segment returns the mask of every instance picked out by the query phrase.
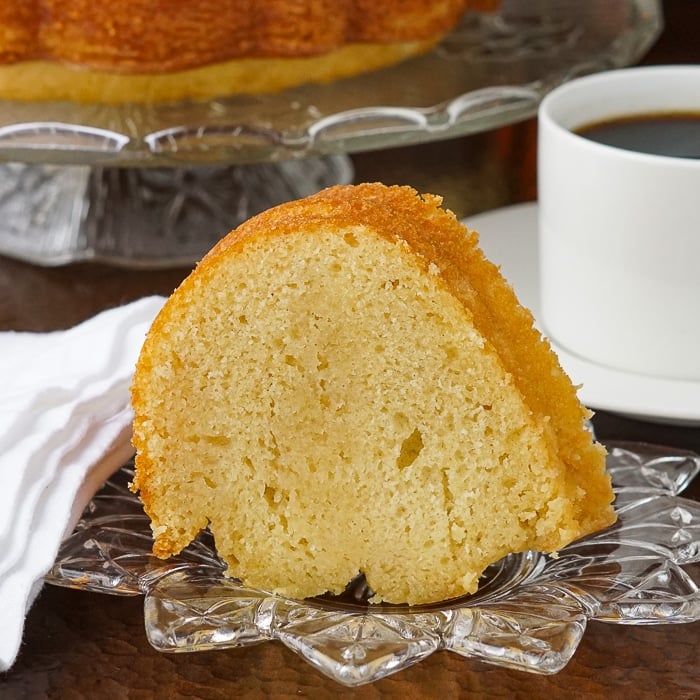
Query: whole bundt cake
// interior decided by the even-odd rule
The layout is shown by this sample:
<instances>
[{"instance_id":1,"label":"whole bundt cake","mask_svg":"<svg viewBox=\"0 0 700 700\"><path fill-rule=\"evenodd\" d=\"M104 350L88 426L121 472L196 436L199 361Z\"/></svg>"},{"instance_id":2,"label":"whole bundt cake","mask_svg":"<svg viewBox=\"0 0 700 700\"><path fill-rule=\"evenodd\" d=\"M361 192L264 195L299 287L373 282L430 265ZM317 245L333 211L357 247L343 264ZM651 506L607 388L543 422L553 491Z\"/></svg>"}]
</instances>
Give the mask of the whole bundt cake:
<instances>
[{"instance_id":1,"label":"whole bundt cake","mask_svg":"<svg viewBox=\"0 0 700 700\"><path fill-rule=\"evenodd\" d=\"M66 99L108 102L162 100L275 90L304 82L332 80L390 64L427 50L455 26L470 0L411 0L382 2L363 0L118 0L110 3L91 0L25 0L0 4L0 97L15 99Z\"/></svg>"},{"instance_id":2,"label":"whole bundt cake","mask_svg":"<svg viewBox=\"0 0 700 700\"><path fill-rule=\"evenodd\" d=\"M133 382L134 442L137 452L134 485L152 522L155 554L163 558L179 552L208 526L230 574L253 586L296 597L339 592L362 571L378 601L424 603L475 592L484 568L511 552L533 549L553 551L614 521L613 496L602 450L583 424L589 415L549 346L496 267L484 258L475 233L466 230L434 195L420 195L410 188L368 184L331 188L309 198L276 207L249 220L224 238L172 295L153 324L140 355Z\"/></svg>"}]
</instances>

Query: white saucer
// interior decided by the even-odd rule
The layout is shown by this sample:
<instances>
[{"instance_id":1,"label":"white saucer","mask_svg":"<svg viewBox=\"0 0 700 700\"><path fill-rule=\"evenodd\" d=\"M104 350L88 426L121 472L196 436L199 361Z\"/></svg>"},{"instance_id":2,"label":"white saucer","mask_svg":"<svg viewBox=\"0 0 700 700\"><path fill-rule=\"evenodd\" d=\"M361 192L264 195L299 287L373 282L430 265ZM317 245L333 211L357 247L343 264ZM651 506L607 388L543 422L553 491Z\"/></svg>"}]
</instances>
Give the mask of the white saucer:
<instances>
[{"instance_id":1,"label":"white saucer","mask_svg":"<svg viewBox=\"0 0 700 700\"><path fill-rule=\"evenodd\" d=\"M563 367L575 384L580 384L579 398L587 406L650 421L689 426L700 426L700 381L685 381L646 376L617 370L593 363L571 353L552 342L553 347ZM505 277L510 281L522 303L531 309L540 329L539 312L538 213L536 202L512 206L468 218L465 222L468 227L479 232L482 247L487 257L500 266Z\"/></svg>"}]
</instances>

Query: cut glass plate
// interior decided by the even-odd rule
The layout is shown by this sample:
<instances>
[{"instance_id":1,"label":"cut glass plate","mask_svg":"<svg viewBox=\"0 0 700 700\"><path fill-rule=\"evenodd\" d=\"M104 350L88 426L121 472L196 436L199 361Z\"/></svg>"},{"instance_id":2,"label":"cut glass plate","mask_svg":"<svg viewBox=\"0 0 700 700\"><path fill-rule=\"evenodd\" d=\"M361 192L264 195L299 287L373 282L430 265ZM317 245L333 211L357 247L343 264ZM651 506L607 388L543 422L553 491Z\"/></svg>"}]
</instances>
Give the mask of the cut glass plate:
<instances>
[{"instance_id":1,"label":"cut glass plate","mask_svg":"<svg viewBox=\"0 0 700 700\"><path fill-rule=\"evenodd\" d=\"M170 652L187 652L238 647L273 640L283 643L321 672L347 687L373 682L421 661L435 651L444 650L496 665L545 674L558 673L572 657L590 620L639 625L681 623L700 620L700 590L692 575L700 560L700 503L679 496L700 470L700 457L690 452L638 443L610 443L608 465L616 495L617 524L569 545L556 558L533 551L509 556L487 569L476 595L417 607L367 603L370 593L361 577L352 582L344 594L296 601L251 588L224 576L224 563L217 557L211 536L206 531L180 555L163 561L152 557L149 520L136 496L127 489L132 467L124 466L92 500L72 535L64 543L47 581L52 584L111 594L144 595L145 632L155 649Z\"/></svg>"}]
</instances>

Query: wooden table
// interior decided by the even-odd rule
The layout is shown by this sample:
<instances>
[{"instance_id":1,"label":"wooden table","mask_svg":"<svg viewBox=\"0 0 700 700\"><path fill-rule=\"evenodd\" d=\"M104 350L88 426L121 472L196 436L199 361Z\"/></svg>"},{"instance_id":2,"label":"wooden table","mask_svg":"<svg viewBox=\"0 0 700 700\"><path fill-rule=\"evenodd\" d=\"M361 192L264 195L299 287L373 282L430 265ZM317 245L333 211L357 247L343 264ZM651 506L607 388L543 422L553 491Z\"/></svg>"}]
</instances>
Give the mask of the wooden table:
<instances>
[{"instance_id":1,"label":"wooden table","mask_svg":"<svg viewBox=\"0 0 700 700\"><path fill-rule=\"evenodd\" d=\"M12 671L0 676L0 698L200 698L267 697L404 698L435 697L574 698L579 697L700 698L700 623L676 626L636 627L591 623L574 658L561 673L549 678L501 669L441 651L416 666L377 683L354 690L344 689L322 676L278 643L269 643L237 650L166 656L151 649L143 631L142 599L114 597L46 586L29 614L22 651ZM535 124L532 120L485 134L426 145L354 156L356 179L403 183L445 195L446 203L460 216L535 198ZM0 259L0 329L45 331L70 326L103 309L152 293L168 294L188 272L184 269L161 271L130 271L86 264L47 270L7 259ZM644 63L694 63L700 61L700 4L695 0L666 0L666 32L645 59ZM602 413L594 420L601 439L632 439L669 444L700 451L700 430L643 423ZM700 484L694 485L688 495L700 500Z\"/></svg>"}]
</instances>

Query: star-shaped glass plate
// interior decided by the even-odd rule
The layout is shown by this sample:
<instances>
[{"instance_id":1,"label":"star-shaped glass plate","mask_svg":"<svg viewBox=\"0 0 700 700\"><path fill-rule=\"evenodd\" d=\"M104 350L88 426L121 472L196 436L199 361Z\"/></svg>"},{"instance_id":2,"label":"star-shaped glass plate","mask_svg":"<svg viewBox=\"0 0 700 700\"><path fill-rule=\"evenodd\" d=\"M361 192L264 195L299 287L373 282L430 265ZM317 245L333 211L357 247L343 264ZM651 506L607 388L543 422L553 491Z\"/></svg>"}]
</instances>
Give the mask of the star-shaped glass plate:
<instances>
[{"instance_id":1,"label":"star-shaped glass plate","mask_svg":"<svg viewBox=\"0 0 700 700\"><path fill-rule=\"evenodd\" d=\"M574 654L589 620L636 625L682 623L700 620L700 503L679 496L700 470L700 457L694 453L639 443L609 443L608 468L615 488L618 522L610 528L569 545L554 557L532 551L511 555L487 569L476 594L427 606L374 605L367 602L371 593L361 577L352 582L343 595L294 600L250 588L224 575L225 565L217 556L211 536L206 531L179 556L162 561L152 556L150 524L137 497L127 489L133 473L130 465L123 467L92 500L72 535L65 541L47 581L52 584L118 595L144 595L145 630L152 645L163 652L189 652L236 647L279 640L324 674L349 687L369 683L411 666L440 649L518 670L547 674L559 672Z\"/></svg>"}]
</instances>

